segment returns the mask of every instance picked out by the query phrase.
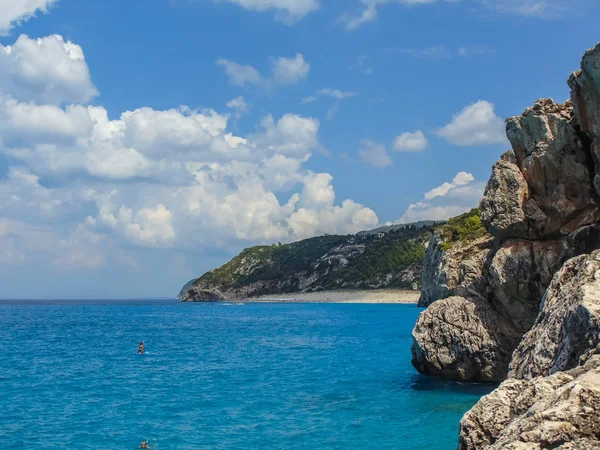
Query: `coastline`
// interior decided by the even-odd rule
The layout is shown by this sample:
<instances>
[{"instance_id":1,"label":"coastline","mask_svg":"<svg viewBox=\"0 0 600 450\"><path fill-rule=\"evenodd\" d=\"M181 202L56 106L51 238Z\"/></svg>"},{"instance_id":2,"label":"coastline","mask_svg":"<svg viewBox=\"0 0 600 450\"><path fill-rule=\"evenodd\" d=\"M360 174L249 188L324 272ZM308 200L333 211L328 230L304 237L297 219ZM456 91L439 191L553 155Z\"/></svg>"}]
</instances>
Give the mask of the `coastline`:
<instances>
[{"instance_id":1,"label":"coastline","mask_svg":"<svg viewBox=\"0 0 600 450\"><path fill-rule=\"evenodd\" d=\"M417 304L420 295L420 291L397 290L389 289L384 289L380 290L351 290L327 291L304 293L297 293L270 295L247 299L243 301L247 303L351 303L374 304Z\"/></svg>"}]
</instances>

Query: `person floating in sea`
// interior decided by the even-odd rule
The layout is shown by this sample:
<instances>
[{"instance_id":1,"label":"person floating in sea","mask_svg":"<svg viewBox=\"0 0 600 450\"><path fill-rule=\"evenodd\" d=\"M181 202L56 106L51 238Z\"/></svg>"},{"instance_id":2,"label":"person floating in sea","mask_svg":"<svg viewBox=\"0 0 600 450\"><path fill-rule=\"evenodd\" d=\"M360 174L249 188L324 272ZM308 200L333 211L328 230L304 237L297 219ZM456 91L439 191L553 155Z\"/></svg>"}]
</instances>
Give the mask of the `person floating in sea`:
<instances>
[{"instance_id":1,"label":"person floating in sea","mask_svg":"<svg viewBox=\"0 0 600 450\"><path fill-rule=\"evenodd\" d=\"M139 448L144 449L150 449L151 447L149 445L148 441L142 441ZM142 345L143 347L143 343L139 345Z\"/></svg>"},{"instance_id":2,"label":"person floating in sea","mask_svg":"<svg viewBox=\"0 0 600 450\"><path fill-rule=\"evenodd\" d=\"M144 354L145 349L144 344L142 341L139 345L138 350L138 354ZM144 448L149 448L147 447L141 447Z\"/></svg>"}]
</instances>

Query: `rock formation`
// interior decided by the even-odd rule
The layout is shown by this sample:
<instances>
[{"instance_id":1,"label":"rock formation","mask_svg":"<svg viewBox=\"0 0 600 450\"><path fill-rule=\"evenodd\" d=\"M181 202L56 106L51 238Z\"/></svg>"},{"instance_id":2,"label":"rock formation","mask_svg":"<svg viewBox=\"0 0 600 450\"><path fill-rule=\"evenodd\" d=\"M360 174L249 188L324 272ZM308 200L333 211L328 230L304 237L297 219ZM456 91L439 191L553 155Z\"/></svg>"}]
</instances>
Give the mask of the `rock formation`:
<instances>
[{"instance_id":1,"label":"rock formation","mask_svg":"<svg viewBox=\"0 0 600 450\"><path fill-rule=\"evenodd\" d=\"M413 332L413 364L420 372L452 379L479 381L508 379L495 391L482 399L462 420L459 449L600 449L600 254L600 183L600 48L599 44L584 54L581 70L570 77L571 99L562 105L543 98L521 115L507 121L507 134L514 151L505 153L495 165L481 204L481 219L488 232L495 238L479 281L469 280L469 288L443 289L442 256L427 251L424 267L437 267L422 280L439 285L423 285L424 296L434 291L440 294L420 317ZM450 261L445 266L459 267L463 261ZM443 298L455 294L461 297Z\"/></svg>"},{"instance_id":2,"label":"rock formation","mask_svg":"<svg viewBox=\"0 0 600 450\"><path fill-rule=\"evenodd\" d=\"M421 373L457 380L478 380L492 382L502 381L506 376L511 353L519 341L520 335L507 323L505 319L492 308L486 299L471 292L468 299L460 296L451 297L443 301L435 302L421 315L413 332L415 343L412 348L413 364ZM443 326L430 326L433 324L443 324Z\"/></svg>"},{"instance_id":3,"label":"rock formation","mask_svg":"<svg viewBox=\"0 0 600 450\"><path fill-rule=\"evenodd\" d=\"M536 320L542 298L554 275L568 259L595 250L600 244L600 198L594 186L595 166L600 160L600 117L596 124L593 105L600 88L594 80L600 80L600 64L595 64L598 52L589 51L584 58L584 71L570 80L574 100L560 105L550 99L540 100L521 115L507 120L507 135L513 148L495 164L481 204L481 221L496 242L487 244L487 252L459 248L446 251L430 245L424 265L421 306L440 301L433 310L422 314L413 333L413 363L419 371L455 379L478 381L489 380L489 367L494 366L492 379L504 378L511 356L522 336L530 330ZM451 322L439 319L440 312L455 309L462 312L471 311L469 326L500 316L503 320L497 322L499 330L479 336L500 341L487 343L485 348L502 350L482 353L471 332L458 333ZM477 369L459 369L455 358L447 358L447 344L435 337L453 335L451 342L453 353L464 352L481 366ZM445 298L455 294L457 287L466 287L477 294L466 294L461 301ZM476 268L462 278L461 267ZM578 117L585 117L585 126L579 124ZM599 151L596 155L593 146L597 141ZM587 93L592 88L596 94ZM595 61L586 65L586 60Z\"/></svg>"},{"instance_id":4,"label":"rock formation","mask_svg":"<svg viewBox=\"0 0 600 450\"><path fill-rule=\"evenodd\" d=\"M541 377L528 380L510 379L501 384L499 388L479 401L476 406L462 418L460 425L459 450L496 450L555 449L590 450L600 448L600 421L598 414L600 407L600 357L596 356L583 365L566 372L559 372L549 377Z\"/></svg>"},{"instance_id":5,"label":"rock formation","mask_svg":"<svg viewBox=\"0 0 600 450\"><path fill-rule=\"evenodd\" d=\"M514 354L511 363L511 378L528 379L540 376L546 376L582 365L594 354L600 354L600 252L596 251L592 254L578 257L568 261L556 275L545 295L539 315L533 327L524 337Z\"/></svg>"},{"instance_id":6,"label":"rock formation","mask_svg":"<svg viewBox=\"0 0 600 450\"><path fill-rule=\"evenodd\" d=\"M485 236L467 244L458 243L448 250L443 249L443 240L440 232L436 232L427 249L421 280L423 285L419 302L419 306L424 307L428 306L437 300L454 295L458 287L470 287L484 289L479 284L483 279L493 241L492 236Z\"/></svg>"}]
</instances>

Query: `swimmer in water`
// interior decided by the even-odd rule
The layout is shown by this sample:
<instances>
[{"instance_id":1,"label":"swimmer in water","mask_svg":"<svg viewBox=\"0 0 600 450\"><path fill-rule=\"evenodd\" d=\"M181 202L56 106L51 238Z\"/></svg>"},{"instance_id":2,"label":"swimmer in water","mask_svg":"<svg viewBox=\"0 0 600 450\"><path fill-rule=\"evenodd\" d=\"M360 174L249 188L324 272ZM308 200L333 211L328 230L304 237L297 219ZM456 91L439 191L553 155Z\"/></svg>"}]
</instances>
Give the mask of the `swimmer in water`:
<instances>
[{"instance_id":1,"label":"swimmer in water","mask_svg":"<svg viewBox=\"0 0 600 450\"><path fill-rule=\"evenodd\" d=\"M139 345L138 350L138 354L144 354L144 344L142 341ZM144 448L149 448L147 447L141 447Z\"/></svg>"},{"instance_id":2,"label":"swimmer in water","mask_svg":"<svg viewBox=\"0 0 600 450\"><path fill-rule=\"evenodd\" d=\"M149 449L151 448L148 443L148 441L145 441L141 442L141 443L139 448L144 449Z\"/></svg>"}]
</instances>

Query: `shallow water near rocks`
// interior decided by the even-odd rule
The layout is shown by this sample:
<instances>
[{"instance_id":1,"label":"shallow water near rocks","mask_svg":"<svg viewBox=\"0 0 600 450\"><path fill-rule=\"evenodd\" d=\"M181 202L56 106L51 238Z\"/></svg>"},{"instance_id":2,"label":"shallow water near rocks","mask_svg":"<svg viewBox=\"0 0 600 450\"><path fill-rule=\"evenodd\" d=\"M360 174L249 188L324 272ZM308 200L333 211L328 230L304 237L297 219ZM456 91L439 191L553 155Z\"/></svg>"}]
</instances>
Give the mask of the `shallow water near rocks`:
<instances>
[{"instance_id":1,"label":"shallow water near rocks","mask_svg":"<svg viewBox=\"0 0 600 450\"><path fill-rule=\"evenodd\" d=\"M146 438L155 449L351 449L456 449L459 419L483 395L491 391L493 386L443 382L418 375L410 364L411 330L421 309L411 305L317 304L186 304L173 301L114 302L110 301L64 302L0 302L0 445L2 449L47 448L134 449ZM144 340L148 354L137 355L137 345Z\"/></svg>"}]
</instances>

